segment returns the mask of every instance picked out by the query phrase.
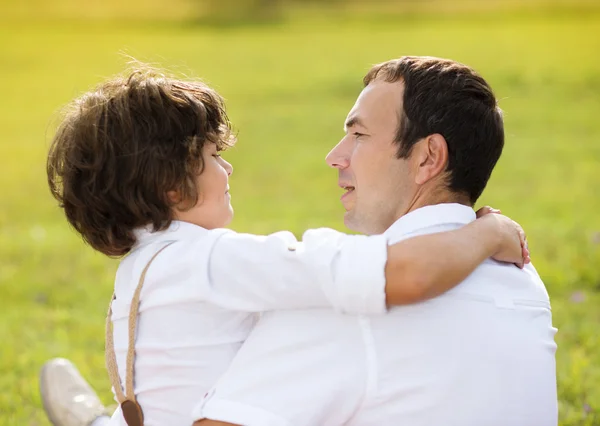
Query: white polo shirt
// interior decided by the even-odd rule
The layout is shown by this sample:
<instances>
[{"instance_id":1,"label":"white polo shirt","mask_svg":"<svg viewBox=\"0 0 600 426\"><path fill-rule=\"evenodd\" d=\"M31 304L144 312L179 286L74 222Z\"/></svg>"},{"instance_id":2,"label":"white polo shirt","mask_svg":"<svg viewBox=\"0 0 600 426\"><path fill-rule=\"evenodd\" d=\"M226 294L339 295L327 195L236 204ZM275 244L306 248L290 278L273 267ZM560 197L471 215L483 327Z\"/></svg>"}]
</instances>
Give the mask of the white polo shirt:
<instances>
[{"instance_id":1,"label":"white polo shirt","mask_svg":"<svg viewBox=\"0 0 600 426\"><path fill-rule=\"evenodd\" d=\"M521 270L514 266L487 260L461 284L444 295L423 303L390 309L388 315L367 318L338 315L330 310L304 310L269 312L263 315L227 371L194 411L194 418L208 418L249 426L441 426L555 426L557 422L557 406L554 334L549 299L543 284L532 265ZM456 204L445 204L421 208L399 219L386 233L390 243L418 235L456 229L476 219L472 209Z\"/></svg>"},{"instance_id":2,"label":"white polo shirt","mask_svg":"<svg viewBox=\"0 0 600 426\"><path fill-rule=\"evenodd\" d=\"M138 243L130 254L120 263L116 276L112 320L117 362L122 383L124 383L129 307L143 269L153 255L170 242L176 241L158 255L148 270L141 294L136 344L135 375L135 392L144 412L145 426L192 425L192 408L225 371L256 322L258 312L276 309L318 308L348 312L381 313L385 311L384 269L387 258L386 237L349 236L329 229L309 230L301 243L288 231L266 236L256 236L224 230L209 230L184 222L174 222L168 230L154 233L142 229L136 233ZM120 409L113 416L111 424L125 426Z\"/></svg>"}]
</instances>

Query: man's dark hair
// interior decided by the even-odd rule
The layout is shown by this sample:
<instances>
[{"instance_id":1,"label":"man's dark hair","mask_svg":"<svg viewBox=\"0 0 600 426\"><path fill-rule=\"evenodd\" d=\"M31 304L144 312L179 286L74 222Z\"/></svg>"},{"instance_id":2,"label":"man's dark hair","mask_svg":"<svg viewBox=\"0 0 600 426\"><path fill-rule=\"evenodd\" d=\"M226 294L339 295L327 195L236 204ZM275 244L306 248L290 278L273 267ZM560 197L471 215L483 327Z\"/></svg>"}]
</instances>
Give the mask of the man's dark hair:
<instances>
[{"instance_id":1,"label":"man's dark hair","mask_svg":"<svg viewBox=\"0 0 600 426\"><path fill-rule=\"evenodd\" d=\"M396 139L398 146L398 158L405 158L409 156L413 147L419 140L436 133L441 134L447 142L449 158L447 170L449 176L448 185L450 190L467 195L473 205L480 197L501 154L504 143L504 131L502 113L497 105L497 101L489 85L482 77L469 67L454 61L430 57L418 57L407 56L376 65L364 77L365 86L376 80L391 82L402 82L405 86Z\"/></svg>"}]
</instances>

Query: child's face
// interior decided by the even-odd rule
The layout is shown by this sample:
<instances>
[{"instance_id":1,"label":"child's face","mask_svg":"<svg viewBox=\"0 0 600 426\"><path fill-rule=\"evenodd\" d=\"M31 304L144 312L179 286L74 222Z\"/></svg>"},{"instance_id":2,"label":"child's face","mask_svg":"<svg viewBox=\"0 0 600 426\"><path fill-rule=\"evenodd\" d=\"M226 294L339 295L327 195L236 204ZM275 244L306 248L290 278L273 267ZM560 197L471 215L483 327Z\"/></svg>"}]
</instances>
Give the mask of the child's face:
<instances>
[{"instance_id":1,"label":"child's face","mask_svg":"<svg viewBox=\"0 0 600 426\"><path fill-rule=\"evenodd\" d=\"M209 229L221 228L227 226L231 221L233 217L233 209L231 205L228 180L233 170L232 166L220 156L214 143L208 143L203 146L202 153L204 167L202 172L197 178L196 184L199 191L198 203L190 209L185 211L180 211L175 208L175 219L192 223L203 227Z\"/></svg>"}]
</instances>

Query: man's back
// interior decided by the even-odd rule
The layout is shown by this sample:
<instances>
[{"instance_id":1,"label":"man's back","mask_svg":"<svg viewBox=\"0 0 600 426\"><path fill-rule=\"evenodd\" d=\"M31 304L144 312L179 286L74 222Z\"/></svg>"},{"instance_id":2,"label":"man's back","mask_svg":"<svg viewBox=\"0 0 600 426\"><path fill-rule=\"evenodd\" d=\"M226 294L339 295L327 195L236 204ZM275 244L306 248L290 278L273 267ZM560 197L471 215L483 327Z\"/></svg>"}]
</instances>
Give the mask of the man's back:
<instances>
[{"instance_id":1,"label":"man's back","mask_svg":"<svg viewBox=\"0 0 600 426\"><path fill-rule=\"evenodd\" d=\"M223 412L237 413L233 422L249 426L310 425L394 426L398 425L517 426L556 426L557 419L554 330L547 292L533 267L522 269L488 260L461 284L443 296L415 305L393 308L386 316L368 317L341 316L325 310L303 310L265 313L227 371L197 412L218 419ZM390 243L417 235L455 229L475 219L472 209L456 205L437 205L420 209L401 218L386 233Z\"/></svg>"},{"instance_id":2,"label":"man's back","mask_svg":"<svg viewBox=\"0 0 600 426\"><path fill-rule=\"evenodd\" d=\"M354 425L454 425L458 426L553 425L557 423L554 330L548 303L535 297L541 285L533 268L523 271L488 261L454 291L425 303L392 309L388 315L370 319L370 331L374 345L376 387L349 424ZM493 297L490 290L497 286L511 287L519 285L514 294L524 293L525 298ZM468 293L470 285L476 286L477 292Z\"/></svg>"}]
</instances>

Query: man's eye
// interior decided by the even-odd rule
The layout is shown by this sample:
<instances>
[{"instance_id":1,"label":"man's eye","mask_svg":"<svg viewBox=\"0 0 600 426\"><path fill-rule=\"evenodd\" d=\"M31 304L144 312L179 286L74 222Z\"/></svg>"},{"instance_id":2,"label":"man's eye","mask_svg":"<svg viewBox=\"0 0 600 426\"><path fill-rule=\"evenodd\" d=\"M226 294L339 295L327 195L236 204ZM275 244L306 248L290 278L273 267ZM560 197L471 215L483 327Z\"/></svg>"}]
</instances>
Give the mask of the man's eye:
<instances>
[{"instance_id":1,"label":"man's eye","mask_svg":"<svg viewBox=\"0 0 600 426\"><path fill-rule=\"evenodd\" d=\"M359 137L364 136L364 134L358 132L354 132L353 135L358 138Z\"/></svg>"}]
</instances>

